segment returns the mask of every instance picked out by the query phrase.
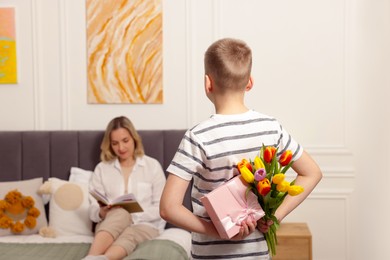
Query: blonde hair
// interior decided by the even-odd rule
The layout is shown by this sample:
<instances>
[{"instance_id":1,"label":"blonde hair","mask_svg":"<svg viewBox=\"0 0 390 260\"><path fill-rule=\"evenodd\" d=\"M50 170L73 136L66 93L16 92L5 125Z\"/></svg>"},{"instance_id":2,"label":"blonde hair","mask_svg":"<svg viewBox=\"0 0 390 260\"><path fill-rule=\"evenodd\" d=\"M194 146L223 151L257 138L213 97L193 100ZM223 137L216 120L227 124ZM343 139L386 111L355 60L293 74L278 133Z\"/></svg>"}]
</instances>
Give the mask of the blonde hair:
<instances>
[{"instance_id":1,"label":"blonde hair","mask_svg":"<svg viewBox=\"0 0 390 260\"><path fill-rule=\"evenodd\" d=\"M243 41L231 38L224 38L215 42L207 49L204 60L205 74L208 75L218 88L222 91L226 91L231 90L235 91L244 89L247 85L250 79L252 63L252 53L250 47Z\"/></svg>"},{"instance_id":2,"label":"blonde hair","mask_svg":"<svg viewBox=\"0 0 390 260\"><path fill-rule=\"evenodd\" d=\"M134 140L134 158L144 155L144 150L141 138L135 128L131 121L127 117L121 116L115 118L110 121L106 128L102 142L100 147L101 149L100 159L103 161L111 161L117 157L112 149L111 144L111 135L112 131L117 129L122 128L126 129Z\"/></svg>"}]
</instances>

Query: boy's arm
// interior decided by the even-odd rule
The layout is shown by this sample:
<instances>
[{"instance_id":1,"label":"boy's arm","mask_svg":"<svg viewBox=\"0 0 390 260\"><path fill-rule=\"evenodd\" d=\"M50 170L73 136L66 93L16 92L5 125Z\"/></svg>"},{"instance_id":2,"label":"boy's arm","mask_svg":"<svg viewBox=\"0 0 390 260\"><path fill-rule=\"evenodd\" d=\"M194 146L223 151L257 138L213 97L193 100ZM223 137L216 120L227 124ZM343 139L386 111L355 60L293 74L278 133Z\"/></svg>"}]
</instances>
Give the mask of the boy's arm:
<instances>
[{"instance_id":1,"label":"boy's arm","mask_svg":"<svg viewBox=\"0 0 390 260\"><path fill-rule=\"evenodd\" d=\"M292 167L297 174L297 176L295 184L304 187L304 192L297 196L287 196L275 213L276 218L281 221L293 210L302 202L305 200L322 178L322 172L317 164L307 152L303 151L302 156L298 160L293 163Z\"/></svg>"},{"instance_id":2,"label":"boy's arm","mask_svg":"<svg viewBox=\"0 0 390 260\"><path fill-rule=\"evenodd\" d=\"M166 221L191 232L195 232L200 233L219 238L218 232L217 231L212 223L201 219L196 216L189 210L183 205L184 196L190 182L183 179L173 174L169 174L166 184L164 188L160 202L160 214L162 218L166 220Z\"/></svg>"}]
</instances>

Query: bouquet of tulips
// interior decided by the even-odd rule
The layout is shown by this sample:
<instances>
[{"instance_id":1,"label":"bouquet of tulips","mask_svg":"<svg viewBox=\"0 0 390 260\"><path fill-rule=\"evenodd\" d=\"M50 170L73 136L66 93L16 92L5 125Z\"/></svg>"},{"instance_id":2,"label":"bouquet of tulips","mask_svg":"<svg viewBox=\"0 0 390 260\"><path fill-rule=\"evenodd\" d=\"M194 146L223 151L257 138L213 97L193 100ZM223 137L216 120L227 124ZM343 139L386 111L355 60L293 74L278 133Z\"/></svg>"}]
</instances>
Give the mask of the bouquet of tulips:
<instances>
[{"instance_id":1,"label":"bouquet of tulips","mask_svg":"<svg viewBox=\"0 0 390 260\"><path fill-rule=\"evenodd\" d=\"M273 222L265 236L268 247L271 255L275 255L277 242L276 231L280 225L274 214L277 208L280 206L287 195L294 196L303 192L303 187L294 184L295 180L291 182L285 181L285 173L290 168L293 163L292 156L292 152L289 150L284 151L278 159L277 154L277 148L273 146L264 146L264 144L260 150L259 155L255 157L253 161L251 160L244 159L237 164L237 166L244 180L249 184L248 189L255 193L258 197L258 201L265 213L264 219L265 221L272 220Z\"/></svg>"}]
</instances>

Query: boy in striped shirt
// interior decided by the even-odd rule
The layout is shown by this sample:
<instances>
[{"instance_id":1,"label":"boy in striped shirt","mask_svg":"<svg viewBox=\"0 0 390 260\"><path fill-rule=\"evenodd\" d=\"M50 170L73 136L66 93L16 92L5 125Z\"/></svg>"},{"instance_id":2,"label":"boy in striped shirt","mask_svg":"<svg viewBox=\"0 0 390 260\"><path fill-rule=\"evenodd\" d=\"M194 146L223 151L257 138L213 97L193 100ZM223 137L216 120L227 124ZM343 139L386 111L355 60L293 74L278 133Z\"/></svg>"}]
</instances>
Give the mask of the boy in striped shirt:
<instances>
[{"instance_id":1,"label":"boy in striped shirt","mask_svg":"<svg viewBox=\"0 0 390 260\"><path fill-rule=\"evenodd\" d=\"M280 222L309 195L322 177L321 171L316 163L278 122L275 118L248 109L244 102L244 94L253 87L253 80L251 76L252 58L251 50L244 41L236 39L226 38L217 41L210 46L206 52L204 60L205 72L204 86L206 95L215 107L215 114L187 131L172 161L167 170L169 174L160 203L160 214L166 221L192 232L192 244L191 253L192 259L243 259L247 260L270 259L266 242L263 233L267 231L270 224L260 220L256 223L249 220L243 223L239 233L230 240L222 240L218 234L201 202L200 198L224 183L239 173L236 164L243 158L254 158L258 153L262 145L272 145L278 147L278 155L287 150L292 150L294 163L292 167L297 174L296 184L304 187L304 193L299 196L292 197L288 196L278 209L275 215ZM192 199L193 213L186 208L182 204L186 190L193 179L191 199ZM220 203L229 203L227 200Z\"/></svg>"}]
</instances>

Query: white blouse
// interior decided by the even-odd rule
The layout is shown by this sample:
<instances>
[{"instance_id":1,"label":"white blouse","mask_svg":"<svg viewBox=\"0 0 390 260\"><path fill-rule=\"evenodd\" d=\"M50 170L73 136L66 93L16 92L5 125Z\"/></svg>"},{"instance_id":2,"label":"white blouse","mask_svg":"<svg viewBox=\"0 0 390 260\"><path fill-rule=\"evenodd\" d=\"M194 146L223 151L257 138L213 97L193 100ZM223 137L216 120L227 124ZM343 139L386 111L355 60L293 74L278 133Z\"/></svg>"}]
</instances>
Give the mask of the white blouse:
<instances>
[{"instance_id":1,"label":"white blouse","mask_svg":"<svg viewBox=\"0 0 390 260\"><path fill-rule=\"evenodd\" d=\"M160 164L157 160L151 157L145 155L137 158L129 178L127 187L128 193L133 193L140 204L144 211L137 213L132 213L132 216L134 224L145 224L153 226L161 232L163 231L166 223L160 216L159 211L159 205L161 196L166 180L164 173ZM90 181L89 190L95 189L107 196L111 200L119 196L124 195L126 189L124 179L118 159L108 162L100 162L96 167ZM99 222L103 220L99 217L99 203L91 196L89 197L91 204L89 210L89 214L92 221Z\"/></svg>"}]
</instances>

